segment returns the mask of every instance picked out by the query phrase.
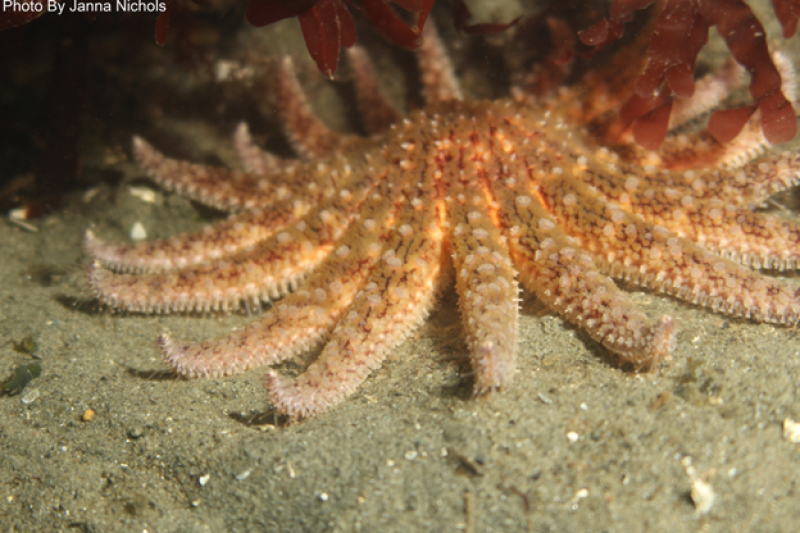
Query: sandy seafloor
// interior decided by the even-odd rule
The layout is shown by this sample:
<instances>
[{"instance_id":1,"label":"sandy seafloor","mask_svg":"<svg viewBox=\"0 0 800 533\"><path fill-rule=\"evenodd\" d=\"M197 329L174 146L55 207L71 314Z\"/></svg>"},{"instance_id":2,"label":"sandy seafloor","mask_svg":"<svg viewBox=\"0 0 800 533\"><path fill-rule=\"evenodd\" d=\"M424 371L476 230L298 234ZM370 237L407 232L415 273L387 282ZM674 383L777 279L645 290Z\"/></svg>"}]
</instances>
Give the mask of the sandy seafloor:
<instances>
[{"instance_id":1,"label":"sandy seafloor","mask_svg":"<svg viewBox=\"0 0 800 533\"><path fill-rule=\"evenodd\" d=\"M63 209L35 223L36 234L0 220L0 378L32 360L12 344L32 336L43 371L20 395L0 397L0 531L166 532L491 531L721 531L796 531L800 520L800 447L781 436L785 418L800 420L800 339L796 330L731 319L643 291L632 296L650 315L672 314L680 330L675 354L652 374L621 371L588 336L526 299L520 324L519 369L512 384L499 394L473 400L453 290L447 292L427 323L398 349L351 397L327 413L290 425L276 422L261 386L264 369L225 379L179 380L161 364L154 338L164 330L179 338L198 339L222 335L253 320L245 315L143 316L112 314L96 309L85 287L80 239L88 226L107 239L125 240L134 222L141 221L152 239L202 227L210 213L144 182L133 163L118 164L130 181L72 194ZM164 130L185 132L197 158L212 146L229 159L230 143L201 127L205 122L164 119ZM698 514L692 501L690 467L717 495L708 514ZM157 191L152 204L131 193L132 184ZM284 368L296 372L306 363L295 360ZM87 408L96 412L92 421L81 420Z\"/></svg>"}]
</instances>

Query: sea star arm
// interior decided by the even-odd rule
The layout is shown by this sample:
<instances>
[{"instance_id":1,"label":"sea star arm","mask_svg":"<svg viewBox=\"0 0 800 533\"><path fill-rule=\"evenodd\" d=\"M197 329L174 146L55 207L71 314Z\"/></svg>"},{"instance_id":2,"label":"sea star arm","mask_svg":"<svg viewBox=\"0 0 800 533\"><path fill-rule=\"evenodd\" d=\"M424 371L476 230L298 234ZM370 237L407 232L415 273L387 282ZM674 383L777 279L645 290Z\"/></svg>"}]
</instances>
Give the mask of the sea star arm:
<instances>
[{"instance_id":1,"label":"sea star arm","mask_svg":"<svg viewBox=\"0 0 800 533\"><path fill-rule=\"evenodd\" d=\"M768 145L761 130L761 114L756 112L751 119L743 128L741 133L732 142L720 143L706 130L698 132L668 136L658 153L644 151L642 157L635 160L641 165L652 164L675 171L717 167L724 168L734 168L742 165L764 153ZM635 159L626 157L630 162Z\"/></svg>"},{"instance_id":2,"label":"sea star arm","mask_svg":"<svg viewBox=\"0 0 800 533\"><path fill-rule=\"evenodd\" d=\"M421 73L423 95L428 104L446 101L459 100L463 98L461 87L455 74L449 57L434 25L429 23L422 29L423 41L417 52L417 58Z\"/></svg>"},{"instance_id":3,"label":"sea star arm","mask_svg":"<svg viewBox=\"0 0 800 533\"><path fill-rule=\"evenodd\" d=\"M314 115L295 74L293 63L290 58L285 57L275 65L273 93L275 97L278 112L286 135L297 153L308 159L318 160L328 156L348 145L356 144L364 140L356 135L350 135L335 133L328 128Z\"/></svg>"},{"instance_id":4,"label":"sea star arm","mask_svg":"<svg viewBox=\"0 0 800 533\"><path fill-rule=\"evenodd\" d=\"M107 242L95 236L91 230L87 230L84 241L84 249L87 255L98 261L103 267L119 272L158 272L179 269L194 265L198 265L222 258L250 248L278 232L282 228L298 220L294 203L281 201L273 210L256 209L237 214L213 226L208 226L199 231L156 241L128 244L119 244Z\"/></svg>"},{"instance_id":5,"label":"sea star arm","mask_svg":"<svg viewBox=\"0 0 800 533\"><path fill-rule=\"evenodd\" d=\"M744 208L725 206L720 202L712 200L705 205L699 206L697 210L701 220L698 224L695 240L723 256L754 269L794 270L800 266L800 225L797 221L757 212Z\"/></svg>"},{"instance_id":6,"label":"sea star arm","mask_svg":"<svg viewBox=\"0 0 800 533\"><path fill-rule=\"evenodd\" d=\"M295 286L322 261L341 237L373 187L372 177L358 167L359 179L345 183L346 187L313 208L302 220L290 226L282 227L280 232L259 244L255 250L241 250L240 254L223 258L213 263L179 270L136 275L112 273L96 266L90 269L89 282L102 301L114 307L139 312L157 312L238 308L241 301L254 303L279 297Z\"/></svg>"},{"instance_id":7,"label":"sea star arm","mask_svg":"<svg viewBox=\"0 0 800 533\"><path fill-rule=\"evenodd\" d=\"M397 225L378 264L370 277L370 282L356 297L347 314L337 326L318 359L301 375L294 379L283 377L272 371L265 377L268 396L279 412L289 415L292 419L314 415L338 403L355 390L373 370L379 367L389 351L403 341L424 319L433 303L443 262L444 238L436 191L430 176L425 176L422 184L403 207L398 216Z\"/></svg>"},{"instance_id":8,"label":"sea star arm","mask_svg":"<svg viewBox=\"0 0 800 533\"><path fill-rule=\"evenodd\" d=\"M467 338L474 375L474 392L479 394L498 389L510 382L516 368L519 288L505 238L493 220L497 215L489 206L486 190L474 168L466 172L449 173L447 177L448 205L448 219L452 225L453 260L463 325Z\"/></svg>"},{"instance_id":9,"label":"sea star arm","mask_svg":"<svg viewBox=\"0 0 800 533\"><path fill-rule=\"evenodd\" d=\"M722 201L726 204L737 205L752 209L761 206L771 195L783 191L800 183L800 152L785 152L768 158L763 158L746 164L740 168L730 169L689 170L681 172L670 171L651 166L642 166L616 162L593 160L586 157L568 156L577 163L573 168L580 171L574 175L604 194L608 200L647 218L655 205L671 206L715 199Z\"/></svg>"},{"instance_id":10,"label":"sea star arm","mask_svg":"<svg viewBox=\"0 0 800 533\"><path fill-rule=\"evenodd\" d=\"M605 269L612 277L621 278L730 315L783 324L794 324L800 315L800 286L760 275L739 264L716 255L662 227L655 226L608 203L583 183L562 174L558 179L539 179L550 210L556 215L568 232L579 235L583 246L605 262Z\"/></svg>"},{"instance_id":11,"label":"sea star arm","mask_svg":"<svg viewBox=\"0 0 800 533\"><path fill-rule=\"evenodd\" d=\"M133 137L133 152L142 167L147 171L150 178L166 190L179 193L201 203L221 210L232 211L268 205L273 201L275 192L266 178L250 175L240 171L206 166L168 158L157 151L148 143L139 137Z\"/></svg>"},{"instance_id":12,"label":"sea star arm","mask_svg":"<svg viewBox=\"0 0 800 533\"><path fill-rule=\"evenodd\" d=\"M789 187L800 180L800 153L788 153L755 161L740 169L675 172L658 172L627 165L611 168L603 168L587 161L584 167L575 167L577 177L587 184L599 188L608 200L658 226L662 226L684 238L698 242L727 257L734 258L754 268L792 268L800 257L800 224L754 211L769 195Z\"/></svg>"},{"instance_id":13,"label":"sea star arm","mask_svg":"<svg viewBox=\"0 0 800 533\"><path fill-rule=\"evenodd\" d=\"M719 254L755 269L768 268L783 270L796 268L800 260L800 222L754 211L750 208L726 204L722 200L695 201L686 195L683 200L663 204L653 205L646 218L650 222L668 229L681 237L698 243Z\"/></svg>"},{"instance_id":14,"label":"sea star arm","mask_svg":"<svg viewBox=\"0 0 800 533\"><path fill-rule=\"evenodd\" d=\"M269 239L247 254L227 258L207 264L171 271L137 274L116 274L95 264L89 267L88 282L101 302L115 308L134 312L155 313L220 310L227 311L237 309L242 302L258 306L260 302L278 298L297 286L302 280L332 249L340 221L337 217L331 216L332 225L319 232L309 233L298 228L307 228L306 220L284 230L274 238Z\"/></svg>"},{"instance_id":15,"label":"sea star arm","mask_svg":"<svg viewBox=\"0 0 800 533\"><path fill-rule=\"evenodd\" d=\"M296 162L284 160L260 148L254 143L248 127L247 123L241 121L234 133L233 139L235 148L243 165L247 172L257 175L279 175L278 172L290 169ZM293 176L291 169L288 173Z\"/></svg>"},{"instance_id":16,"label":"sea star arm","mask_svg":"<svg viewBox=\"0 0 800 533\"><path fill-rule=\"evenodd\" d=\"M282 228L296 222L313 207L325 199L345 191L353 178L353 166L332 162L334 169L325 163L298 163L278 179L272 179L276 185L266 194L261 195L257 206L232 216L227 220L201 231L154 242L131 244L110 244L99 239L91 232L87 232L84 244L87 254L96 259L105 267L122 272L158 272L202 264L241 252L274 235ZM168 160L140 139L135 139L134 143L137 149L144 150L143 158L159 183L170 182L171 189L186 190L194 176L202 175L209 179L213 178L215 169L180 161ZM223 181L215 185L222 187ZM267 177L260 178L266 183Z\"/></svg>"},{"instance_id":17,"label":"sea star arm","mask_svg":"<svg viewBox=\"0 0 800 533\"><path fill-rule=\"evenodd\" d=\"M511 171L493 182L493 190L509 240L510 250L524 286L535 293L549 308L557 312L570 322L586 330L592 338L637 367L651 367L670 354L675 344L675 328L672 319L666 315L654 322L637 308L626 294L597 269L591 255L578 251L577 243L562 231L542 204L528 180L526 169L512 166Z\"/></svg>"},{"instance_id":18,"label":"sea star arm","mask_svg":"<svg viewBox=\"0 0 800 533\"><path fill-rule=\"evenodd\" d=\"M384 180L376 192L366 201L360 217L344 234L341 246L316 269L301 289L286 296L255 323L224 338L195 343L178 342L165 335L161 337L162 356L165 364L187 377L214 377L238 373L257 366L279 363L326 340L359 291L365 290L366 281L393 226L396 213L395 198L398 189L389 188Z\"/></svg>"},{"instance_id":19,"label":"sea star arm","mask_svg":"<svg viewBox=\"0 0 800 533\"><path fill-rule=\"evenodd\" d=\"M363 48L357 45L347 49L348 63L352 73L359 111L366 131L372 134L380 133L386 131L390 125L399 121L401 116L397 109L392 105L378 82L376 71Z\"/></svg>"}]
</instances>

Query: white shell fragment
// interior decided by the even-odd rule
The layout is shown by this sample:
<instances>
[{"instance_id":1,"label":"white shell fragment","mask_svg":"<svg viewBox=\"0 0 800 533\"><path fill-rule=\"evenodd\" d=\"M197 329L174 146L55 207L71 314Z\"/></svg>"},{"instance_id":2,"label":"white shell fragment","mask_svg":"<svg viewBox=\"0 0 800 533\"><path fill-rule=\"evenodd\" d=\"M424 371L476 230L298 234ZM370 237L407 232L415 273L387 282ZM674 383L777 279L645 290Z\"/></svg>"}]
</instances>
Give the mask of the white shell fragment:
<instances>
[{"instance_id":1,"label":"white shell fragment","mask_svg":"<svg viewBox=\"0 0 800 533\"><path fill-rule=\"evenodd\" d=\"M130 238L135 241L141 241L147 239L147 234L146 230L142 224L142 223L137 221L132 227L130 233Z\"/></svg>"},{"instance_id":2,"label":"white shell fragment","mask_svg":"<svg viewBox=\"0 0 800 533\"><path fill-rule=\"evenodd\" d=\"M11 218L19 220L24 220L28 219L28 208L26 207L19 208L13 209L9 211L8 216Z\"/></svg>"},{"instance_id":3,"label":"white shell fragment","mask_svg":"<svg viewBox=\"0 0 800 533\"><path fill-rule=\"evenodd\" d=\"M695 507L695 513L698 515L704 515L708 513L713 506L715 499L715 494L710 482L704 480L700 478L696 469L692 464L693 461L691 456L683 456L680 460L691 483L691 490L690 495Z\"/></svg>"},{"instance_id":4,"label":"white shell fragment","mask_svg":"<svg viewBox=\"0 0 800 533\"><path fill-rule=\"evenodd\" d=\"M800 422L797 422L790 418L786 418L783 423L783 438L792 443L800 443Z\"/></svg>"},{"instance_id":5,"label":"white shell fragment","mask_svg":"<svg viewBox=\"0 0 800 533\"><path fill-rule=\"evenodd\" d=\"M40 395L39 389L33 389L28 391L22 396L21 401L23 404L28 405L34 402Z\"/></svg>"},{"instance_id":6,"label":"white shell fragment","mask_svg":"<svg viewBox=\"0 0 800 533\"><path fill-rule=\"evenodd\" d=\"M10 222L27 231L34 232L38 232L38 228L25 221L29 218L30 208L26 207L20 207L22 208L12 209L8 214L8 219Z\"/></svg>"},{"instance_id":7,"label":"white shell fragment","mask_svg":"<svg viewBox=\"0 0 800 533\"><path fill-rule=\"evenodd\" d=\"M135 197L146 203L153 204L157 203L158 196L156 191L150 188L146 187L130 187L129 190L130 194Z\"/></svg>"},{"instance_id":8,"label":"white shell fragment","mask_svg":"<svg viewBox=\"0 0 800 533\"><path fill-rule=\"evenodd\" d=\"M715 499L715 494L711 484L701 479L696 479L692 482L691 491L691 498L695 505L696 513L699 515L704 515L708 513L713 506Z\"/></svg>"}]
</instances>

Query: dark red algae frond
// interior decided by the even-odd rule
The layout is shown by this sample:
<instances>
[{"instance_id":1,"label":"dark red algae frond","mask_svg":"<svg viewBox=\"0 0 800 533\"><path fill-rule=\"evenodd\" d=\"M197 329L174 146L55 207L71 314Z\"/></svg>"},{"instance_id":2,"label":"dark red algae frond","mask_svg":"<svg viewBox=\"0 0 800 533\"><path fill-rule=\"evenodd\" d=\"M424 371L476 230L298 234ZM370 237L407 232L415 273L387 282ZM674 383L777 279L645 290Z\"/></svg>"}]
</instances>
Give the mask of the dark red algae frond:
<instances>
[{"instance_id":1,"label":"dark red algae frond","mask_svg":"<svg viewBox=\"0 0 800 533\"><path fill-rule=\"evenodd\" d=\"M666 135L674 98L685 99L695 94L694 73L697 56L708 40L709 29L715 26L727 45L734 59L751 74L750 92L754 100L754 104L733 109L717 111L710 116L708 131L720 142L728 142L737 136L755 111L761 109L763 134L772 145L787 142L797 135L796 112L781 90L782 80L770 55L763 26L748 5L741 0L666 0L656 21L648 52L648 65L635 84L636 93L626 104L621 117L631 127L635 141L645 148L655 150L660 146ZM614 0L608 17L580 33L581 41L596 52L620 38L625 24L631 20L635 11L651 6L656 0ZM800 16L800 0L773 0L773 7L787 38L795 34Z\"/></svg>"},{"instance_id":2,"label":"dark red algae frond","mask_svg":"<svg viewBox=\"0 0 800 533\"><path fill-rule=\"evenodd\" d=\"M354 22L344 0L251 0L248 6L247 19L253 26L263 26L286 18L297 17L300 23L308 50L321 72L330 78L335 74L338 64L341 47L351 48L357 40ZM391 0L395 4L409 12L417 14L416 24L411 25L398 15L386 0L362 0L357 4L350 5L361 9L370 21L384 37L394 44L407 48L415 48L420 45L422 28L436 0Z\"/></svg>"},{"instance_id":3,"label":"dark red algae frond","mask_svg":"<svg viewBox=\"0 0 800 533\"><path fill-rule=\"evenodd\" d=\"M249 0L246 17L250 24L261 27L284 19L298 17L308 50L321 72L330 77L336 73L341 47L349 48L356 44L357 39L355 26L349 9L360 9L380 33L393 44L410 49L418 48L421 43L423 27L436 0ZM24 8L0 13L0 30L16 27L28 23L47 11L44 0L18 0ZM163 7L156 21L155 38L157 44L163 46L166 41L171 16L176 6L175 0L164 0L158 4ZM410 23L398 14L390 4L396 5L415 16L415 21ZM499 31L506 26L499 26L492 31ZM204 0L193 0L198 5Z\"/></svg>"},{"instance_id":4,"label":"dark red algae frond","mask_svg":"<svg viewBox=\"0 0 800 533\"><path fill-rule=\"evenodd\" d=\"M786 39L790 38L795 34L800 18L800 1L796 0L772 0L773 8L783 28L783 35Z\"/></svg>"}]
</instances>

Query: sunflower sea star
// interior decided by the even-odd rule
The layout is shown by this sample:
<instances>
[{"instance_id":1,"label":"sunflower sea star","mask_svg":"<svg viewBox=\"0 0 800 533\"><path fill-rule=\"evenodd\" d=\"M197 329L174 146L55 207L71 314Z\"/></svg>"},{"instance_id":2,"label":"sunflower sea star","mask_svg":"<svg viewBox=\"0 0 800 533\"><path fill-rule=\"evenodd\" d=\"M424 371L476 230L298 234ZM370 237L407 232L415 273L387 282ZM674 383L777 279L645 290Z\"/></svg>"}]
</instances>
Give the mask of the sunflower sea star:
<instances>
[{"instance_id":1,"label":"sunflower sea star","mask_svg":"<svg viewBox=\"0 0 800 533\"><path fill-rule=\"evenodd\" d=\"M610 278L622 279L728 315L781 324L795 324L800 318L800 284L761 275L755 269L800 267L800 224L754 211L769 195L794 185L800 176L800 154L759 156L766 149L756 115L734 152L699 142L692 136L671 134L660 153L648 156L635 147L619 153L599 147L584 125L598 122L613 105L623 102L623 76L582 91L566 90L542 103L523 93L501 101L465 101L432 25L428 25L419 57L428 106L402 119L382 95L366 56L356 47L349 57L370 138L333 134L312 115L286 59L277 66L275 94L289 140L306 161L284 160L255 148L244 125L234 139L247 172L216 169L166 158L137 137L133 152L152 178L164 188L236 214L202 231L156 242L126 245L106 243L87 231L85 248L93 260L88 280L101 301L114 308L136 312L229 310L281 298L251 325L224 338L197 343L179 342L164 334L159 341L165 363L186 377L221 376L278 363L315 346L325 345L318 359L295 380L269 370L265 383L271 403L291 418L313 416L345 399L425 318L442 286L455 277L477 394L499 389L511 381L516 365L519 282L552 309L635 368L653 367L675 347L675 327L671 317L648 318ZM698 95L717 104L726 91L710 89L736 77L726 70L715 80L699 83ZM784 87L794 84L794 68L783 60ZM709 170L690 169L711 162Z\"/></svg>"}]
</instances>

